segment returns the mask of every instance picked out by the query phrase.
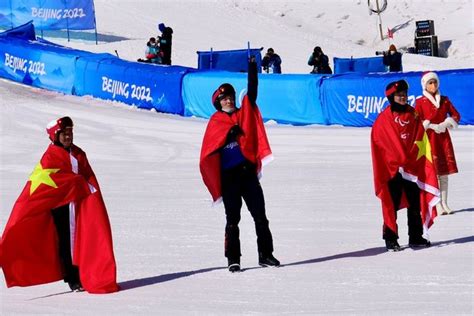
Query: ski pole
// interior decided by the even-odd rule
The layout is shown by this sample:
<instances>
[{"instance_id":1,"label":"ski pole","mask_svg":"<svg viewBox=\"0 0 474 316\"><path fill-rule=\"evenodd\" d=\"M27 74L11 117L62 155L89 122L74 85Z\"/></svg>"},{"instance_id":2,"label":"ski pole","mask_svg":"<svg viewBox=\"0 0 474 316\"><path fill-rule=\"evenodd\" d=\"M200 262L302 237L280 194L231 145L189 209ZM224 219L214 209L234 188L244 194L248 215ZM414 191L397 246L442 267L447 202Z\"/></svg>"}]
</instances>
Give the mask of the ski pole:
<instances>
[{"instance_id":1,"label":"ski pole","mask_svg":"<svg viewBox=\"0 0 474 316\"><path fill-rule=\"evenodd\" d=\"M250 43L248 40L247 44L247 48L248 60L250 60Z\"/></svg>"}]
</instances>

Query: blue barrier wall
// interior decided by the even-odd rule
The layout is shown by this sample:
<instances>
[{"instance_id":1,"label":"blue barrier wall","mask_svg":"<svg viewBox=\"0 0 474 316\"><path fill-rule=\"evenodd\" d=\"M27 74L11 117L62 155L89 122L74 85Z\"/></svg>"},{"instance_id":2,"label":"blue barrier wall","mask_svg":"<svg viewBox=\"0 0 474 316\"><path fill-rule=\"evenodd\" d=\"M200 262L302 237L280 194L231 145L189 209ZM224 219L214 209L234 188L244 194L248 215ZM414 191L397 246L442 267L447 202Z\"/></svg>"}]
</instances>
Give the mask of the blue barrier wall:
<instances>
[{"instance_id":1,"label":"blue barrier wall","mask_svg":"<svg viewBox=\"0 0 474 316\"><path fill-rule=\"evenodd\" d=\"M31 21L12 29L0 33L0 38L10 38L8 37L16 38L20 38L24 40L35 40L36 38L36 34L35 29L32 22Z\"/></svg>"},{"instance_id":2,"label":"blue barrier wall","mask_svg":"<svg viewBox=\"0 0 474 316\"><path fill-rule=\"evenodd\" d=\"M228 82L234 85L241 98L245 92L248 74L219 71L197 72L191 68L175 66L161 66L124 61L110 54L96 54L64 47L44 41L34 40L34 29L31 23L21 28L0 34L0 77L41 88L57 91L68 94L89 95L100 98L119 101L162 112L191 116L208 117L215 112L210 100L211 95L220 84ZM417 96L421 96L421 72L396 73L348 74L328 76L308 75L259 75L259 89L257 101L265 120L274 120L278 122L298 125L307 124L338 124L348 126L371 126L376 117L388 103L384 95L386 85L392 81L404 79L410 83L409 102L413 105ZM474 88L474 69L438 71L441 94L449 97L461 115L461 124L474 124L474 108L471 95Z\"/></svg>"},{"instance_id":3,"label":"blue barrier wall","mask_svg":"<svg viewBox=\"0 0 474 316\"><path fill-rule=\"evenodd\" d=\"M337 124L349 126L371 126L377 116L389 103L384 95L385 88L390 82L403 79L410 84L408 102L414 106L416 98L422 95L421 82L422 72L408 72L406 73L366 74L356 74L336 75L330 78L326 78L321 86L321 99L324 115L327 119L328 124ZM474 124L473 100L468 94L474 89L474 69L467 69L463 70L437 71L440 81L440 93L449 97L461 115L461 124Z\"/></svg>"},{"instance_id":4,"label":"blue barrier wall","mask_svg":"<svg viewBox=\"0 0 474 316\"><path fill-rule=\"evenodd\" d=\"M461 115L461 119L460 124L465 124L474 125L474 102L472 96L472 91L474 91L474 69L459 69L457 70L452 70L438 71L437 73L440 79L440 91L442 95L446 95L449 98ZM420 91L421 89L421 83L420 85Z\"/></svg>"},{"instance_id":5,"label":"blue barrier wall","mask_svg":"<svg viewBox=\"0 0 474 316\"><path fill-rule=\"evenodd\" d=\"M259 85L257 102L264 120L274 120L280 123L289 123L297 125L304 124L326 124L322 111L319 94L319 87L322 76L314 75L273 75L259 74ZM232 84L236 90L238 99L241 99L246 92L247 86L247 74L242 74L227 72L196 72L185 76L183 82L183 98L186 116L209 117L216 111L211 102L212 94L220 84L227 82Z\"/></svg>"},{"instance_id":6,"label":"blue barrier wall","mask_svg":"<svg viewBox=\"0 0 474 316\"><path fill-rule=\"evenodd\" d=\"M247 72L248 66L248 55L249 53L247 49L242 49L238 50L216 51L211 51L197 52L198 56L198 70L222 70L234 72ZM260 73L261 71L261 49L250 49L250 54L255 56L257 64L257 68Z\"/></svg>"},{"instance_id":7,"label":"blue barrier wall","mask_svg":"<svg viewBox=\"0 0 474 316\"><path fill-rule=\"evenodd\" d=\"M77 75L74 82L74 94L81 96L88 95L103 99L113 100L135 105L141 108L150 109L155 109L161 112L184 115L184 109L181 94L181 85L182 79L185 73L191 69L178 66L162 66L124 61L109 54L109 58L92 56L85 56L77 60L76 65L76 71Z\"/></svg>"},{"instance_id":8,"label":"blue barrier wall","mask_svg":"<svg viewBox=\"0 0 474 316\"><path fill-rule=\"evenodd\" d=\"M386 66L383 63L383 57L352 58L339 58L333 57L334 69L334 74L339 74L351 72L361 73L382 72L386 72L387 70Z\"/></svg>"},{"instance_id":9,"label":"blue barrier wall","mask_svg":"<svg viewBox=\"0 0 474 316\"><path fill-rule=\"evenodd\" d=\"M53 90L68 94L72 94L75 74L75 64L76 58L82 53L77 51L64 49L59 49L55 46L46 45L36 42L31 42L13 38L0 38L0 76L4 78L30 85L41 88Z\"/></svg>"},{"instance_id":10,"label":"blue barrier wall","mask_svg":"<svg viewBox=\"0 0 474 316\"><path fill-rule=\"evenodd\" d=\"M184 115L184 108L181 96L181 84L183 76L193 68L174 66L164 66L131 62L122 60L111 54L97 54L68 48L42 40L35 41L33 24L29 23L23 26L0 34L0 76L8 79L37 87L81 96L88 95L99 98L118 101L148 109L156 109L157 111Z\"/></svg>"}]
</instances>

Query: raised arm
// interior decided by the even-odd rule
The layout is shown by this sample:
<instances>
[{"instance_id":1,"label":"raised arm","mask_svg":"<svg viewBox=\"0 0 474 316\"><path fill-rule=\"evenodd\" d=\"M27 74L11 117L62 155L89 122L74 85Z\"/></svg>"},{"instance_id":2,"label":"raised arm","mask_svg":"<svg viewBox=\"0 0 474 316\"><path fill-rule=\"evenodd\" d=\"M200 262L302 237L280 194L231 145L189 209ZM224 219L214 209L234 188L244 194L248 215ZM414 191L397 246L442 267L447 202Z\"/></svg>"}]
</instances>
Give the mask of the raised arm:
<instances>
[{"instance_id":1,"label":"raised arm","mask_svg":"<svg viewBox=\"0 0 474 316\"><path fill-rule=\"evenodd\" d=\"M256 106L256 102L258 89L258 77L257 64L255 60L255 57L251 57L249 61L248 70L248 81L247 94L252 105Z\"/></svg>"}]
</instances>

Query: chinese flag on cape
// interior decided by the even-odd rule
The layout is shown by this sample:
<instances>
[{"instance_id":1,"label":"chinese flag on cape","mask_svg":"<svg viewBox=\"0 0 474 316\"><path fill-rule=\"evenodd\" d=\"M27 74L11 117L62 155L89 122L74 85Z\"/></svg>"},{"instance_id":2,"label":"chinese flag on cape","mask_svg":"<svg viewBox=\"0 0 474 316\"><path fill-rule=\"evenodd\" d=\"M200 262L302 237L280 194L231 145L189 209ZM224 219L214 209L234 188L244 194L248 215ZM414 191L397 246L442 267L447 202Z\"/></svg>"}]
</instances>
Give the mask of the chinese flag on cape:
<instances>
[{"instance_id":1,"label":"chinese flag on cape","mask_svg":"<svg viewBox=\"0 0 474 316\"><path fill-rule=\"evenodd\" d=\"M111 230L107 213L97 181L84 152L78 147L73 145L70 153L58 146L50 145L30 176L14 206L3 233L0 245L0 262L8 287L17 286L28 286L63 280L63 274L58 249L58 237L51 213L52 209L71 203L75 204L76 224L73 252L73 263L79 267L81 281L85 290L91 293L107 293L117 291L116 276L116 266L113 251ZM72 161L77 161L79 174L73 172Z\"/></svg>"},{"instance_id":2,"label":"chinese flag on cape","mask_svg":"<svg viewBox=\"0 0 474 316\"><path fill-rule=\"evenodd\" d=\"M210 119L203 140L200 158L200 169L204 182L212 196L214 203L219 202L222 194L221 190L220 159L219 149L224 146L228 132L236 123L242 129L243 133L236 138L244 157L257 166L257 173L261 172L262 165L272 160L272 154L261 115L257 106L252 105L247 95L245 95L242 101L242 107L230 115L220 111L216 112Z\"/></svg>"},{"instance_id":3,"label":"chinese flag on cape","mask_svg":"<svg viewBox=\"0 0 474 316\"><path fill-rule=\"evenodd\" d=\"M397 226L394 217L390 215L395 212L388 186L388 181L394 177L398 171L404 179L415 182L420 189L420 204L422 220L425 234L432 223L437 214L435 206L439 201L440 194L436 172L433 162L430 143L419 118L414 110L410 107L416 123L409 125L413 128L409 132L410 138L407 142L410 148L405 148L398 133L398 129L389 106L378 116L372 128L371 138L372 156L374 177L375 193L381 199L384 219L384 222L392 231L397 232ZM402 204L399 208L403 208L407 206Z\"/></svg>"}]
</instances>

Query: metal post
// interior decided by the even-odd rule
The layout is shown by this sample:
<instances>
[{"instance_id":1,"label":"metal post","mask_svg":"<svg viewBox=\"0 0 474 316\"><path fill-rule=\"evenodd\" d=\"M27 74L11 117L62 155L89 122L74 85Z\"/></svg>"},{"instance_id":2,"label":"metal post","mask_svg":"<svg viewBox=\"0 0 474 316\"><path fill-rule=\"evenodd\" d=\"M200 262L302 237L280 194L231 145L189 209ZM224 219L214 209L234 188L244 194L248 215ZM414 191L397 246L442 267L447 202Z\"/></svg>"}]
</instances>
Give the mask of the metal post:
<instances>
[{"instance_id":1,"label":"metal post","mask_svg":"<svg viewBox=\"0 0 474 316\"><path fill-rule=\"evenodd\" d=\"M378 0L376 0L377 14L378 12L379 22L379 29L382 42L384 39L382 29L382 22L380 13L380 9Z\"/></svg>"},{"instance_id":2,"label":"metal post","mask_svg":"<svg viewBox=\"0 0 474 316\"><path fill-rule=\"evenodd\" d=\"M13 15L12 4L12 0L10 0L10 13L11 29L15 28L14 27L13 20Z\"/></svg>"},{"instance_id":3,"label":"metal post","mask_svg":"<svg viewBox=\"0 0 474 316\"><path fill-rule=\"evenodd\" d=\"M70 38L69 25L69 14L67 18L66 18L67 34L68 42L70 42ZM66 0L65 3L66 9L70 9L68 7L68 4Z\"/></svg>"},{"instance_id":4,"label":"metal post","mask_svg":"<svg viewBox=\"0 0 474 316\"><path fill-rule=\"evenodd\" d=\"M97 26L96 21L95 8L94 1L93 3L93 7L94 21L95 33L95 37L96 45L98 45L98 37Z\"/></svg>"},{"instance_id":5,"label":"metal post","mask_svg":"<svg viewBox=\"0 0 474 316\"><path fill-rule=\"evenodd\" d=\"M214 68L213 67L213 49L211 46L210 53L210 69Z\"/></svg>"},{"instance_id":6,"label":"metal post","mask_svg":"<svg viewBox=\"0 0 474 316\"><path fill-rule=\"evenodd\" d=\"M95 26L95 40L97 46L98 44L98 36L96 22L94 22ZM95 16L94 19L95 21Z\"/></svg>"},{"instance_id":7,"label":"metal post","mask_svg":"<svg viewBox=\"0 0 474 316\"><path fill-rule=\"evenodd\" d=\"M44 39L43 32L43 24L42 20L40 20L41 36L42 39ZM38 7L42 8L42 6L40 2L38 0Z\"/></svg>"},{"instance_id":8,"label":"metal post","mask_svg":"<svg viewBox=\"0 0 474 316\"><path fill-rule=\"evenodd\" d=\"M70 42L70 34L69 29L68 18L67 21L67 34L68 42Z\"/></svg>"}]
</instances>

